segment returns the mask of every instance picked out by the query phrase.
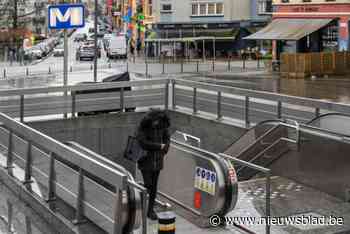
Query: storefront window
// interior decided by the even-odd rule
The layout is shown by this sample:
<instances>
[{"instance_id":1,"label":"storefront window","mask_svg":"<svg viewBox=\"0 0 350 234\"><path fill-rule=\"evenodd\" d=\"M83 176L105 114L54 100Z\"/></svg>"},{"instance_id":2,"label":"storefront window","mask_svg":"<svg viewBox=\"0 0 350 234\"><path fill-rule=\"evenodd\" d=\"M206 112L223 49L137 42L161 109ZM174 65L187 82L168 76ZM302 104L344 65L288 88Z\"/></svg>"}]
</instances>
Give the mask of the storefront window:
<instances>
[{"instance_id":1,"label":"storefront window","mask_svg":"<svg viewBox=\"0 0 350 234\"><path fill-rule=\"evenodd\" d=\"M338 49L338 27L336 23L334 22L329 25L321 31L322 35L322 46L324 51L337 51Z\"/></svg>"}]
</instances>

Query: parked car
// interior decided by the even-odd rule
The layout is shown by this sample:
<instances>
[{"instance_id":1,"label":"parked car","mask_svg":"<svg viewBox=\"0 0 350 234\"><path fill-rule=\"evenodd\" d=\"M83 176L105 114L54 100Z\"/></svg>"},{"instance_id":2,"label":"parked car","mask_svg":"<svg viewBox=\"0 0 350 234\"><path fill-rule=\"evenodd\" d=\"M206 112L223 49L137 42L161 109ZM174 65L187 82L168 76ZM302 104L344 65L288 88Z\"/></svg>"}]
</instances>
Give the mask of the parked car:
<instances>
[{"instance_id":1,"label":"parked car","mask_svg":"<svg viewBox=\"0 0 350 234\"><path fill-rule=\"evenodd\" d=\"M30 51L31 54L33 58L37 59L41 59L43 56L43 52L40 47L34 46L36 47L32 47Z\"/></svg>"},{"instance_id":2,"label":"parked car","mask_svg":"<svg viewBox=\"0 0 350 234\"><path fill-rule=\"evenodd\" d=\"M118 36L112 38L109 44L107 52L107 57L111 59L116 58L127 58L127 44L125 36Z\"/></svg>"},{"instance_id":3,"label":"parked car","mask_svg":"<svg viewBox=\"0 0 350 234\"><path fill-rule=\"evenodd\" d=\"M57 57L62 56L64 56L64 48L62 44L60 45L58 45L53 51L53 56Z\"/></svg>"},{"instance_id":4,"label":"parked car","mask_svg":"<svg viewBox=\"0 0 350 234\"><path fill-rule=\"evenodd\" d=\"M93 60L95 55L94 47L90 45L82 45L77 49L76 56L76 60L80 61L84 59L88 59Z\"/></svg>"},{"instance_id":5,"label":"parked car","mask_svg":"<svg viewBox=\"0 0 350 234\"><path fill-rule=\"evenodd\" d=\"M101 51L102 47L101 42L99 39L97 42L98 56L98 58L101 58ZM87 40L85 43L84 41L84 45L86 45L94 47L95 41L91 39Z\"/></svg>"},{"instance_id":6,"label":"parked car","mask_svg":"<svg viewBox=\"0 0 350 234\"><path fill-rule=\"evenodd\" d=\"M103 79L102 83L109 82L113 82L130 81L130 73L126 72L121 74L111 76L104 79ZM74 95L84 94L97 93L116 92L120 92L121 88L109 88L111 89L97 90L76 91L75 91ZM118 112L121 110L119 109L110 109L108 110L103 110L87 112L80 112L79 111L78 116L83 116L100 114L105 113ZM130 107L125 108L126 113L127 112L131 112L135 111L136 107ZM77 83L80 84L97 84L102 82L80 82L82 83ZM126 87L125 86L124 91L132 91L131 87Z\"/></svg>"},{"instance_id":7,"label":"parked car","mask_svg":"<svg viewBox=\"0 0 350 234\"><path fill-rule=\"evenodd\" d=\"M74 38L74 42L78 42L85 41L87 39L87 35L84 33L78 33Z\"/></svg>"}]
</instances>

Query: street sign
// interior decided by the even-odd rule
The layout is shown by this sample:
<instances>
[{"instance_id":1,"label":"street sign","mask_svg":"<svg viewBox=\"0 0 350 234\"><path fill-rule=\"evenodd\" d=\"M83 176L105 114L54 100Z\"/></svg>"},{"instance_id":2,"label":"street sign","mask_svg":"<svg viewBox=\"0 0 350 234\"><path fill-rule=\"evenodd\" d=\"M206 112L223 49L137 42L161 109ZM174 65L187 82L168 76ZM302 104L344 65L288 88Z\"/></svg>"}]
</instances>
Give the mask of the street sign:
<instances>
[{"instance_id":1,"label":"street sign","mask_svg":"<svg viewBox=\"0 0 350 234\"><path fill-rule=\"evenodd\" d=\"M85 26L84 13L84 5L80 4L60 4L58 5L52 5L48 7L48 27L51 29L65 29L80 28Z\"/></svg>"}]
</instances>

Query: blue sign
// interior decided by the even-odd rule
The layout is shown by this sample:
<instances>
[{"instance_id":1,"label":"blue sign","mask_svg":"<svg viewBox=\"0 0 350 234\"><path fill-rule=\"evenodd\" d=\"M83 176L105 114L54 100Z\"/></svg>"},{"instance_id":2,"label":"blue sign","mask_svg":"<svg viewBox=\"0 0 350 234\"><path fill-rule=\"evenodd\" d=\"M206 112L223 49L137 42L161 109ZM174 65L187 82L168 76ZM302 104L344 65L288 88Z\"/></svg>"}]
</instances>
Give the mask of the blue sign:
<instances>
[{"instance_id":1,"label":"blue sign","mask_svg":"<svg viewBox=\"0 0 350 234\"><path fill-rule=\"evenodd\" d=\"M48 7L48 25L49 29L64 29L81 28L85 26L84 7L84 5L80 4L60 4L58 5L53 5Z\"/></svg>"}]
</instances>

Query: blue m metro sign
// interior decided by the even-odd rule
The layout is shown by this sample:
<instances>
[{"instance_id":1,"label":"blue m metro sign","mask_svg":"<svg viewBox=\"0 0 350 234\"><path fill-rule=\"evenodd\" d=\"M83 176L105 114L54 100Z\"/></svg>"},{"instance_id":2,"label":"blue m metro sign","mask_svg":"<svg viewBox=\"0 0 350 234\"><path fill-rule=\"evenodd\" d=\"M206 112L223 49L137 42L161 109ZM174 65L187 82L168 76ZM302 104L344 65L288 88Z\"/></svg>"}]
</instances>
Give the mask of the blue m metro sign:
<instances>
[{"instance_id":1,"label":"blue m metro sign","mask_svg":"<svg viewBox=\"0 0 350 234\"><path fill-rule=\"evenodd\" d=\"M58 5L55 5L49 6L48 11L48 23L49 21L48 27L51 29L67 29L84 27L85 26L84 15L84 5L78 4L62 4Z\"/></svg>"}]
</instances>

